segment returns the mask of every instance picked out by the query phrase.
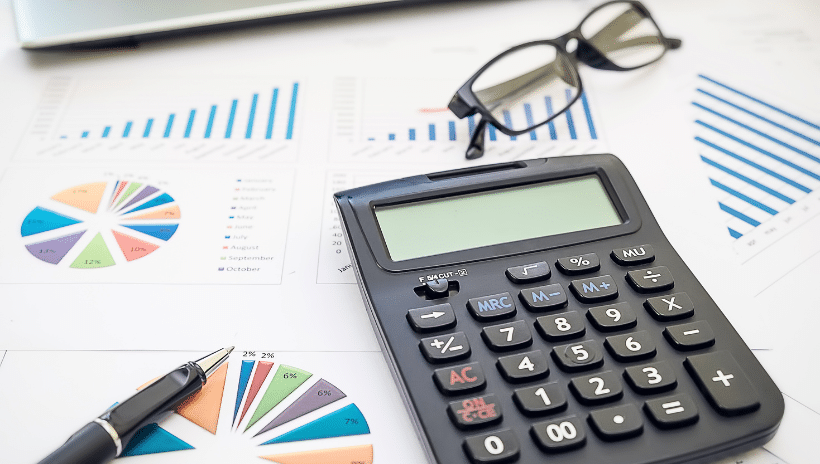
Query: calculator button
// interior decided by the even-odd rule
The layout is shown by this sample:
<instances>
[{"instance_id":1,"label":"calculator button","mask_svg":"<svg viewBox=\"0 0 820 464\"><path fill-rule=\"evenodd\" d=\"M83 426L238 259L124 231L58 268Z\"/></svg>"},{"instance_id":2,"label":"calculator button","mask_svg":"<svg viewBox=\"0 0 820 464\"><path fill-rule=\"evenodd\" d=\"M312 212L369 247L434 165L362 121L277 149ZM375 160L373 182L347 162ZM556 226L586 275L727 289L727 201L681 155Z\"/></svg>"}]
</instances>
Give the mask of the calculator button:
<instances>
[{"instance_id":1,"label":"calculator button","mask_svg":"<svg viewBox=\"0 0 820 464\"><path fill-rule=\"evenodd\" d=\"M424 291L428 298L433 299L443 298L449 296L449 286L450 284L447 278L443 278L425 282L424 287Z\"/></svg>"},{"instance_id":2,"label":"calculator button","mask_svg":"<svg viewBox=\"0 0 820 464\"><path fill-rule=\"evenodd\" d=\"M566 275L578 275L598 271L600 268L600 261L596 253L592 253L587 254L562 258L557 260L556 265L560 272Z\"/></svg>"},{"instance_id":3,"label":"calculator button","mask_svg":"<svg viewBox=\"0 0 820 464\"><path fill-rule=\"evenodd\" d=\"M609 275L571 281L570 288L580 302L587 303L593 303L616 298L618 295L618 288L613 278Z\"/></svg>"},{"instance_id":4,"label":"calculator button","mask_svg":"<svg viewBox=\"0 0 820 464\"><path fill-rule=\"evenodd\" d=\"M549 285L521 290L519 294L519 298L529 310L539 312L562 308L567 305L567 296L561 284L551 284Z\"/></svg>"},{"instance_id":5,"label":"calculator button","mask_svg":"<svg viewBox=\"0 0 820 464\"><path fill-rule=\"evenodd\" d=\"M497 364L498 369L506 381L511 382L521 382L534 380L547 377L549 374L549 367L547 359L541 350L536 350L524 353L505 356L498 359Z\"/></svg>"},{"instance_id":6,"label":"calculator button","mask_svg":"<svg viewBox=\"0 0 820 464\"><path fill-rule=\"evenodd\" d=\"M560 385L556 382L517 389L514 391L513 400L522 413L528 416L535 416L544 415L564 410L567 406L567 401Z\"/></svg>"},{"instance_id":7,"label":"calculator button","mask_svg":"<svg viewBox=\"0 0 820 464\"><path fill-rule=\"evenodd\" d=\"M629 303L624 302L590 308L587 313L587 317L598 330L606 332L615 331L635 327L637 324L637 318Z\"/></svg>"},{"instance_id":8,"label":"calculator button","mask_svg":"<svg viewBox=\"0 0 820 464\"><path fill-rule=\"evenodd\" d=\"M677 381L674 372L668 363L662 360L658 360L647 364L625 368L624 376L628 384L637 392L641 394L651 394L674 389L677 385Z\"/></svg>"},{"instance_id":9,"label":"calculator button","mask_svg":"<svg viewBox=\"0 0 820 464\"><path fill-rule=\"evenodd\" d=\"M531 427L530 432L536 443L541 449L547 452L561 452L582 447L586 441L586 436L582 421L575 416L568 417L536 423Z\"/></svg>"},{"instance_id":10,"label":"calculator button","mask_svg":"<svg viewBox=\"0 0 820 464\"><path fill-rule=\"evenodd\" d=\"M727 416L739 415L756 410L760 404L755 390L731 354L727 351L717 351L715 352L687 357L684 364L687 369L714 408L720 413Z\"/></svg>"},{"instance_id":11,"label":"calculator button","mask_svg":"<svg viewBox=\"0 0 820 464\"><path fill-rule=\"evenodd\" d=\"M579 313L573 311L553 315L537 317L535 327L544 339L551 342L558 342L580 337L584 335L586 331L583 319Z\"/></svg>"},{"instance_id":12,"label":"calculator button","mask_svg":"<svg viewBox=\"0 0 820 464\"><path fill-rule=\"evenodd\" d=\"M715 341L714 333L707 321L697 321L689 323L666 327L663 334L673 347L680 351L693 350L708 347L714 345Z\"/></svg>"},{"instance_id":13,"label":"calculator button","mask_svg":"<svg viewBox=\"0 0 820 464\"><path fill-rule=\"evenodd\" d=\"M690 397L686 394L679 394L647 401L644 406L645 411L655 425L663 429L668 429L680 427L693 424L698 420L698 413L696 405Z\"/></svg>"},{"instance_id":14,"label":"calculator button","mask_svg":"<svg viewBox=\"0 0 820 464\"><path fill-rule=\"evenodd\" d=\"M453 361L468 358L471 352L468 340L463 332L456 333L422 339L419 345L422 352L427 361L433 363L439 363Z\"/></svg>"},{"instance_id":15,"label":"calculator button","mask_svg":"<svg viewBox=\"0 0 820 464\"><path fill-rule=\"evenodd\" d=\"M633 265L647 263L654 261L655 257L654 251L651 245L646 244L642 245L612 250L611 255L612 259L617 263L623 266Z\"/></svg>"},{"instance_id":16,"label":"calculator button","mask_svg":"<svg viewBox=\"0 0 820 464\"><path fill-rule=\"evenodd\" d=\"M598 373L571 379L570 384L570 388L581 403L588 405L600 404L617 400L621 398L623 394L623 388L617 374L613 371L605 371Z\"/></svg>"},{"instance_id":17,"label":"calculator button","mask_svg":"<svg viewBox=\"0 0 820 464\"><path fill-rule=\"evenodd\" d=\"M641 293L647 293L670 290L674 287L674 280L668 268L664 266L657 266L652 268L630 271L627 274L626 279L635 290Z\"/></svg>"},{"instance_id":18,"label":"calculator button","mask_svg":"<svg viewBox=\"0 0 820 464\"><path fill-rule=\"evenodd\" d=\"M600 438L610 441L621 440L640 435L643 430L643 420L640 412L636 406L632 404L627 404L594 411L589 414L589 420L593 429Z\"/></svg>"},{"instance_id":19,"label":"calculator button","mask_svg":"<svg viewBox=\"0 0 820 464\"><path fill-rule=\"evenodd\" d=\"M475 319L479 321L491 321L511 317L515 315L517 311L514 300L508 292L504 293L469 299L467 307Z\"/></svg>"},{"instance_id":20,"label":"calculator button","mask_svg":"<svg viewBox=\"0 0 820 464\"><path fill-rule=\"evenodd\" d=\"M451 305L449 303L408 310L407 319L414 331L424 333L450 329L456 326L456 315Z\"/></svg>"},{"instance_id":21,"label":"calculator button","mask_svg":"<svg viewBox=\"0 0 820 464\"><path fill-rule=\"evenodd\" d=\"M604 344L612 356L617 360L623 362L627 362L651 358L655 356L656 352L656 348L651 336L647 331L640 331L621 335L607 337Z\"/></svg>"},{"instance_id":22,"label":"calculator button","mask_svg":"<svg viewBox=\"0 0 820 464\"><path fill-rule=\"evenodd\" d=\"M502 351L511 350L528 346L532 344L532 336L526 321L519 320L512 322L486 327L482 331L482 337L487 345L494 351Z\"/></svg>"},{"instance_id":23,"label":"calculator button","mask_svg":"<svg viewBox=\"0 0 820 464\"><path fill-rule=\"evenodd\" d=\"M644 305L653 318L660 321L665 321L681 319L690 317L694 315L694 306L688 295L684 292L680 292L669 295L651 298L645 301Z\"/></svg>"},{"instance_id":24,"label":"calculator button","mask_svg":"<svg viewBox=\"0 0 820 464\"><path fill-rule=\"evenodd\" d=\"M448 414L456 427L463 430L500 422L502 418L502 408L500 403L494 393L482 396L450 402L448 408Z\"/></svg>"},{"instance_id":25,"label":"calculator button","mask_svg":"<svg viewBox=\"0 0 820 464\"><path fill-rule=\"evenodd\" d=\"M552 356L561 369L567 372L576 372L596 368L603 365L603 355L599 344L593 340L587 340L571 344L554 347L552 351Z\"/></svg>"},{"instance_id":26,"label":"calculator button","mask_svg":"<svg viewBox=\"0 0 820 464\"><path fill-rule=\"evenodd\" d=\"M466 438L463 445L464 449L470 460L473 464L498 463L505 463L517 461L520 453L520 446L518 441L513 432L509 428Z\"/></svg>"},{"instance_id":27,"label":"calculator button","mask_svg":"<svg viewBox=\"0 0 820 464\"><path fill-rule=\"evenodd\" d=\"M475 362L446 368L434 370L434 381L441 392L447 395L454 395L482 390L486 385L486 379L479 362Z\"/></svg>"},{"instance_id":28,"label":"calculator button","mask_svg":"<svg viewBox=\"0 0 820 464\"><path fill-rule=\"evenodd\" d=\"M549 266L546 262L543 261L521 266L511 267L506 270L506 277L514 283L519 284L523 284L535 282L548 279L551 275L551 272Z\"/></svg>"}]
</instances>

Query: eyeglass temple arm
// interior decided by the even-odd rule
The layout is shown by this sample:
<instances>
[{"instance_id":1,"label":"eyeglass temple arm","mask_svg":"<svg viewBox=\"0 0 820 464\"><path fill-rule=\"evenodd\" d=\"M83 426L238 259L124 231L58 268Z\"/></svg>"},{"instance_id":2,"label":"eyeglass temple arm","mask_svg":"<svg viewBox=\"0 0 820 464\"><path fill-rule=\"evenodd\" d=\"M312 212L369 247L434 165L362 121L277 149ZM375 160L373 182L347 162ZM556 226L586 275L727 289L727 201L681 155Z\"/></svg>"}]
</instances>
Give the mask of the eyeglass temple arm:
<instances>
[{"instance_id":1,"label":"eyeglass temple arm","mask_svg":"<svg viewBox=\"0 0 820 464\"><path fill-rule=\"evenodd\" d=\"M470 140L470 142L465 154L466 159L470 160L479 158L483 156L485 147L485 133L487 124L486 120L482 118L478 123Z\"/></svg>"}]
</instances>

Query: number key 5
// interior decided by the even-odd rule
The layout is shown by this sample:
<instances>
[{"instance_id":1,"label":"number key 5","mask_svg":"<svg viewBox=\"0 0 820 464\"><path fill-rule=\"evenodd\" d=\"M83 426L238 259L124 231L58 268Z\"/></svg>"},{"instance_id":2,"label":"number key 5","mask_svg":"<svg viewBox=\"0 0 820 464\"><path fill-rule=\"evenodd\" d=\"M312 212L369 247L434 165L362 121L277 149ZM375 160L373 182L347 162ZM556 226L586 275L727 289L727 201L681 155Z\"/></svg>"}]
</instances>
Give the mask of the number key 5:
<instances>
[{"instance_id":1,"label":"number key 5","mask_svg":"<svg viewBox=\"0 0 820 464\"><path fill-rule=\"evenodd\" d=\"M587 340L576 343L554 347L552 351L552 356L561 369L567 372L574 372L593 369L603 365L603 355L599 344L593 340Z\"/></svg>"}]
</instances>

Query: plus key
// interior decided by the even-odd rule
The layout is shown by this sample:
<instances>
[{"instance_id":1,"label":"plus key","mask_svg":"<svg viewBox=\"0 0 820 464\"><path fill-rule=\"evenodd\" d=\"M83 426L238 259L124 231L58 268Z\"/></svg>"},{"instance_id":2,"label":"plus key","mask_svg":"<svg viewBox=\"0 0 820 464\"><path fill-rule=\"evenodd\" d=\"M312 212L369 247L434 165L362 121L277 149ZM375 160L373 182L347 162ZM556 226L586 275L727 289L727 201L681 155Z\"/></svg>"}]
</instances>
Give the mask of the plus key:
<instances>
[{"instance_id":1,"label":"plus key","mask_svg":"<svg viewBox=\"0 0 820 464\"><path fill-rule=\"evenodd\" d=\"M756 391L732 355L727 351L716 351L716 352L688 357L684 363L686 368L714 408L721 414L728 416L733 416L747 413L756 410L760 405Z\"/></svg>"}]
</instances>

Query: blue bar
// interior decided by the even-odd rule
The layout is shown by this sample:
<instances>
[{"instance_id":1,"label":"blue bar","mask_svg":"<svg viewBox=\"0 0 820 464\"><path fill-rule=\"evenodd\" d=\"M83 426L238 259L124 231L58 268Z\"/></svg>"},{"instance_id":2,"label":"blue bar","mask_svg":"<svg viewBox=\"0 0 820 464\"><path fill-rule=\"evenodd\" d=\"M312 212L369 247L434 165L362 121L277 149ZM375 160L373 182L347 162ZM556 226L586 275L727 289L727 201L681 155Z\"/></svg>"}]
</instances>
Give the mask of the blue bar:
<instances>
[{"instance_id":1,"label":"blue bar","mask_svg":"<svg viewBox=\"0 0 820 464\"><path fill-rule=\"evenodd\" d=\"M545 101L548 117L553 117L554 113L550 96L545 96ZM548 127L550 135L551 140L556 140L557 136L556 129L553 121L551 119L548 123Z\"/></svg>"},{"instance_id":2,"label":"blue bar","mask_svg":"<svg viewBox=\"0 0 820 464\"><path fill-rule=\"evenodd\" d=\"M429 139L431 141L435 141L436 139L436 129L434 124L430 124L428 125Z\"/></svg>"},{"instance_id":3,"label":"blue bar","mask_svg":"<svg viewBox=\"0 0 820 464\"><path fill-rule=\"evenodd\" d=\"M817 162L820 163L820 158L817 157L795 147L780 140L766 134L720 113L693 101L692 104L719 117L735 124L769 140Z\"/></svg>"},{"instance_id":4,"label":"blue bar","mask_svg":"<svg viewBox=\"0 0 820 464\"><path fill-rule=\"evenodd\" d=\"M820 142L802 134L776 122L726 100L701 89L697 89L697 91L711 97L732 107L785 131L816 145L820 146Z\"/></svg>"},{"instance_id":5,"label":"blue bar","mask_svg":"<svg viewBox=\"0 0 820 464\"><path fill-rule=\"evenodd\" d=\"M251 107L250 109L247 127L245 137L246 139L250 139L252 135L253 126L258 98L258 93L254 93L252 99Z\"/></svg>"},{"instance_id":6,"label":"blue bar","mask_svg":"<svg viewBox=\"0 0 820 464\"><path fill-rule=\"evenodd\" d=\"M744 201L749 204L758 208L772 215L778 214L778 212L772 208L765 205L752 198L737 191L715 180L710 178L710 181L712 185Z\"/></svg>"},{"instance_id":7,"label":"blue bar","mask_svg":"<svg viewBox=\"0 0 820 464\"><path fill-rule=\"evenodd\" d=\"M820 180L820 175L770 152L762 149L752 144L712 126L697 119L695 122L716 132L724 136L773 159L782 163L800 172L817 180Z\"/></svg>"},{"instance_id":8,"label":"blue bar","mask_svg":"<svg viewBox=\"0 0 820 464\"><path fill-rule=\"evenodd\" d=\"M189 117L184 135L184 138L190 138L190 135L195 117L196 112L195 108L190 111Z\"/></svg>"},{"instance_id":9,"label":"blue bar","mask_svg":"<svg viewBox=\"0 0 820 464\"><path fill-rule=\"evenodd\" d=\"M703 75L698 76L702 78L735 93L767 107L773 110L799 121L816 129L820 130L820 126L819 126L786 111L765 102L724 84Z\"/></svg>"},{"instance_id":10,"label":"blue bar","mask_svg":"<svg viewBox=\"0 0 820 464\"><path fill-rule=\"evenodd\" d=\"M130 121L126 123L123 134L123 138L125 138L129 137L130 133L133 123Z\"/></svg>"},{"instance_id":11,"label":"blue bar","mask_svg":"<svg viewBox=\"0 0 820 464\"><path fill-rule=\"evenodd\" d=\"M205 135L204 133L204 138L210 138L217 108L218 107L214 104L211 108L208 121L206 128Z\"/></svg>"},{"instance_id":12,"label":"blue bar","mask_svg":"<svg viewBox=\"0 0 820 464\"><path fill-rule=\"evenodd\" d=\"M587 122L589 129L591 138L594 140L597 139L597 133L595 129L587 98L586 94L582 92L581 97L582 103L586 117Z\"/></svg>"},{"instance_id":13,"label":"blue bar","mask_svg":"<svg viewBox=\"0 0 820 464\"><path fill-rule=\"evenodd\" d=\"M453 121L449 121L448 124L449 140L451 141L455 141L456 139L455 122Z\"/></svg>"},{"instance_id":14,"label":"blue bar","mask_svg":"<svg viewBox=\"0 0 820 464\"><path fill-rule=\"evenodd\" d=\"M699 137L695 137L696 140L746 164L753 167L806 193L810 193L811 189L774 171L752 161L748 159L716 145Z\"/></svg>"},{"instance_id":15,"label":"blue bar","mask_svg":"<svg viewBox=\"0 0 820 464\"><path fill-rule=\"evenodd\" d=\"M274 87L272 98L266 134L266 139L271 139L273 130L274 121L279 89Z\"/></svg>"},{"instance_id":16,"label":"blue bar","mask_svg":"<svg viewBox=\"0 0 820 464\"><path fill-rule=\"evenodd\" d=\"M577 136L575 131L574 124L570 108L568 107L565 112L566 118L568 125L571 139L576 140ZM567 103L572 102L572 94L570 89L565 89L565 94L567 99Z\"/></svg>"},{"instance_id":17,"label":"blue bar","mask_svg":"<svg viewBox=\"0 0 820 464\"><path fill-rule=\"evenodd\" d=\"M89 132L90 131L86 131L82 132L81 138L88 138Z\"/></svg>"},{"instance_id":18,"label":"blue bar","mask_svg":"<svg viewBox=\"0 0 820 464\"><path fill-rule=\"evenodd\" d=\"M295 114L297 101L298 91L298 83L294 83L293 87L292 94L288 123L286 136L286 140L291 140L293 135L293 131L295 120Z\"/></svg>"},{"instance_id":19,"label":"blue bar","mask_svg":"<svg viewBox=\"0 0 820 464\"><path fill-rule=\"evenodd\" d=\"M62 135L61 134L60 139L67 139L67 136L66 135Z\"/></svg>"},{"instance_id":20,"label":"blue bar","mask_svg":"<svg viewBox=\"0 0 820 464\"><path fill-rule=\"evenodd\" d=\"M104 138L108 138L111 128L111 126L106 126L104 129L102 136Z\"/></svg>"},{"instance_id":21,"label":"blue bar","mask_svg":"<svg viewBox=\"0 0 820 464\"><path fill-rule=\"evenodd\" d=\"M701 159L706 163L755 187L789 204L795 203L796 201L754 180L743 175L720 164L702 155L701 154Z\"/></svg>"},{"instance_id":22,"label":"blue bar","mask_svg":"<svg viewBox=\"0 0 820 464\"><path fill-rule=\"evenodd\" d=\"M475 119L474 115L472 115L467 117L468 127L470 137L472 137L474 133L475 129Z\"/></svg>"},{"instance_id":23,"label":"blue bar","mask_svg":"<svg viewBox=\"0 0 820 464\"><path fill-rule=\"evenodd\" d=\"M154 119L150 117L147 121L145 129L144 128L143 138L145 138L149 137L150 133L153 123Z\"/></svg>"},{"instance_id":24,"label":"blue bar","mask_svg":"<svg viewBox=\"0 0 820 464\"><path fill-rule=\"evenodd\" d=\"M237 98L232 101L232 104L227 125L225 134L225 138L227 139L231 138L233 125L238 102Z\"/></svg>"},{"instance_id":25,"label":"blue bar","mask_svg":"<svg viewBox=\"0 0 820 464\"><path fill-rule=\"evenodd\" d=\"M742 234L731 228L728 228L729 232L732 237L736 239L742 237Z\"/></svg>"},{"instance_id":26,"label":"blue bar","mask_svg":"<svg viewBox=\"0 0 820 464\"><path fill-rule=\"evenodd\" d=\"M745 222L755 227L759 226L761 223L754 219L734 209L719 202L720 209Z\"/></svg>"},{"instance_id":27,"label":"blue bar","mask_svg":"<svg viewBox=\"0 0 820 464\"><path fill-rule=\"evenodd\" d=\"M503 116L506 127L510 129L512 128L512 122L510 113L506 110L503 110ZM514 140L513 141L517 140L517 136L510 136L510 140Z\"/></svg>"},{"instance_id":28,"label":"blue bar","mask_svg":"<svg viewBox=\"0 0 820 464\"><path fill-rule=\"evenodd\" d=\"M368 138L368 141L375 141L375 138Z\"/></svg>"},{"instance_id":29,"label":"blue bar","mask_svg":"<svg viewBox=\"0 0 820 464\"><path fill-rule=\"evenodd\" d=\"M409 140L414 141L416 140L416 130L414 129L409 129L408 134Z\"/></svg>"},{"instance_id":30,"label":"blue bar","mask_svg":"<svg viewBox=\"0 0 820 464\"><path fill-rule=\"evenodd\" d=\"M524 106L525 115L528 127L533 127L534 123L531 106L529 103L525 103ZM535 131L536 130L532 129L529 134L531 140L537 140L537 136Z\"/></svg>"},{"instance_id":31,"label":"blue bar","mask_svg":"<svg viewBox=\"0 0 820 464\"><path fill-rule=\"evenodd\" d=\"M492 124L488 124L489 133L489 137L491 141L496 141L497 137L496 132L496 127Z\"/></svg>"},{"instance_id":32,"label":"blue bar","mask_svg":"<svg viewBox=\"0 0 820 464\"><path fill-rule=\"evenodd\" d=\"M389 140L394 141L395 139L395 135L394 133L390 133L389 135L388 133L388 138Z\"/></svg>"},{"instance_id":33,"label":"blue bar","mask_svg":"<svg viewBox=\"0 0 820 464\"><path fill-rule=\"evenodd\" d=\"M175 114L170 114L168 120L163 137L167 139L170 135L170 134L175 116Z\"/></svg>"}]
</instances>

